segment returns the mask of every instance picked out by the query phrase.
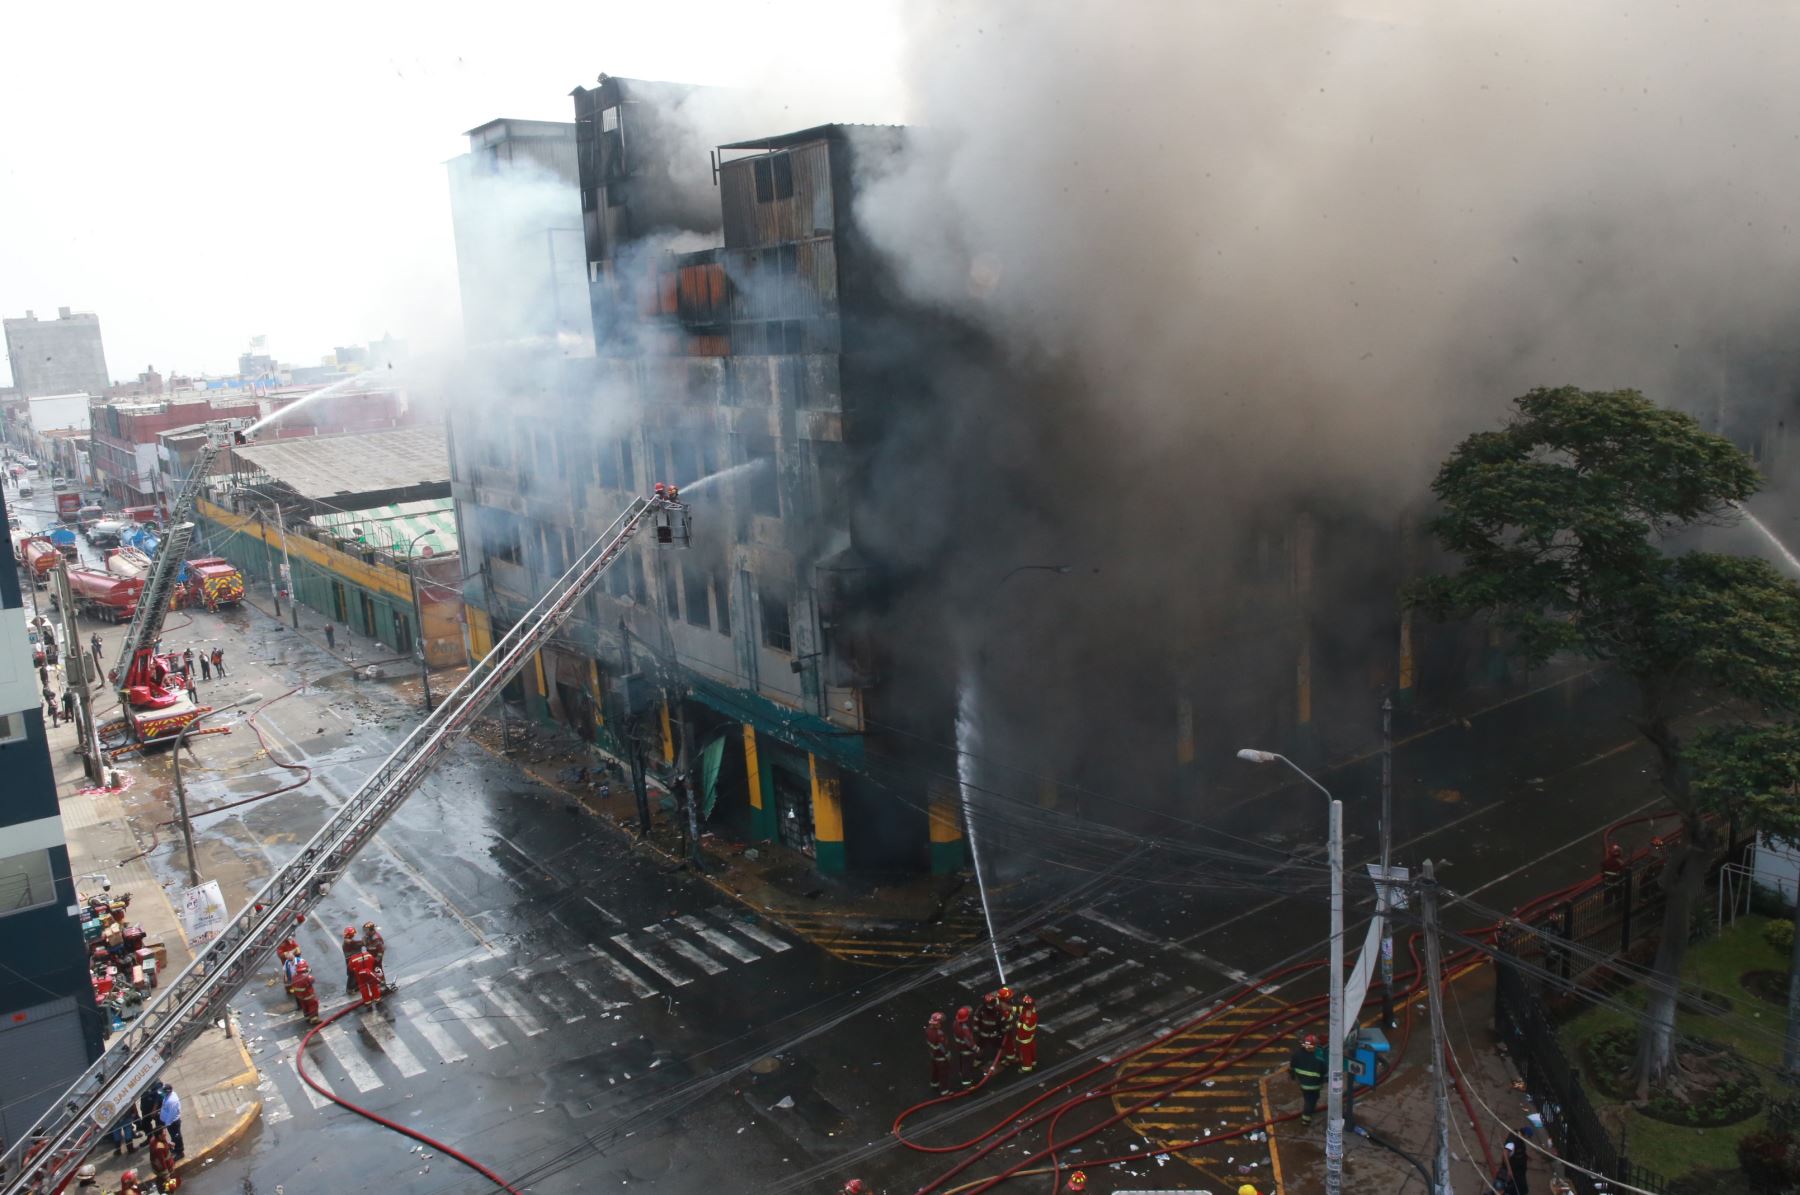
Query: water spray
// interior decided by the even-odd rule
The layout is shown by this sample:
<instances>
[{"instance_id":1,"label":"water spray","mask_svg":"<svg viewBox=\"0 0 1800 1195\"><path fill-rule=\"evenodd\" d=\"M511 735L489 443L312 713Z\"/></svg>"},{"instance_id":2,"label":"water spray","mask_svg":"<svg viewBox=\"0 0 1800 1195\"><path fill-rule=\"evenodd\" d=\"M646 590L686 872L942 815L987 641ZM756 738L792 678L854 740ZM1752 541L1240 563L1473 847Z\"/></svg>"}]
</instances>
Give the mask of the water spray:
<instances>
[{"instance_id":1,"label":"water spray","mask_svg":"<svg viewBox=\"0 0 1800 1195\"><path fill-rule=\"evenodd\" d=\"M1738 510L1776 550L1789 569L1796 575L1800 575L1800 560L1756 515L1740 504L1735 504Z\"/></svg>"},{"instance_id":2,"label":"water spray","mask_svg":"<svg viewBox=\"0 0 1800 1195\"><path fill-rule=\"evenodd\" d=\"M955 727L959 789L972 868L974 872L1000 985L1006 986L1007 978L998 943L981 861L972 804L972 795L976 750L980 745L976 725L976 694L972 671L965 668L958 685L958 706Z\"/></svg>"}]
</instances>

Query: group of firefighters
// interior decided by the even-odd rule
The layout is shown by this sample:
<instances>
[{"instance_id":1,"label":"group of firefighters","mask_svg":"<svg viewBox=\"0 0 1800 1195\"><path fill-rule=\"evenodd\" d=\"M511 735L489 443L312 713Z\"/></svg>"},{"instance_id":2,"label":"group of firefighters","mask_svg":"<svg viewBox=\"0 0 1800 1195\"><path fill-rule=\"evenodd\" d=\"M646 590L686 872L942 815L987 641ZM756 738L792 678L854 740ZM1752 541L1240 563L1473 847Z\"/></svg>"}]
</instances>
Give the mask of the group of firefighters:
<instances>
[{"instance_id":1,"label":"group of firefighters","mask_svg":"<svg viewBox=\"0 0 1800 1195\"><path fill-rule=\"evenodd\" d=\"M346 981L346 995L359 995L363 1005L376 1003L395 988L387 981L384 970L385 941L373 920L363 923L363 935L359 938L355 927L345 927L342 940ZM276 947L286 982L286 989L309 1024L320 1024L320 1002L310 964L302 957L297 941L291 935Z\"/></svg>"},{"instance_id":2,"label":"group of firefighters","mask_svg":"<svg viewBox=\"0 0 1800 1195\"><path fill-rule=\"evenodd\" d=\"M969 1087L1007 1064L1016 1064L1021 1074L1031 1073L1036 1067L1038 1015L1033 996L1021 993L1016 1000L1012 988L1004 986L985 995L978 1012L967 1006L959 1008L948 1028L942 1011L930 1014L925 1032L931 1063L931 1090L936 1095Z\"/></svg>"}]
</instances>

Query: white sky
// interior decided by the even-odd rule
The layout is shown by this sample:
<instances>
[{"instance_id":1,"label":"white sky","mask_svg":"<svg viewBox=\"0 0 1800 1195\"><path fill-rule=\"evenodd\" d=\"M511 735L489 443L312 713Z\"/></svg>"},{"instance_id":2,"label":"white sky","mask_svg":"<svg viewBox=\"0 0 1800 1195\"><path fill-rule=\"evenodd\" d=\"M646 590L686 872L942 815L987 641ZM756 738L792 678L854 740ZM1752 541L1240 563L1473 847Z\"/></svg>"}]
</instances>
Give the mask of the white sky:
<instances>
[{"instance_id":1,"label":"white sky","mask_svg":"<svg viewBox=\"0 0 1800 1195\"><path fill-rule=\"evenodd\" d=\"M0 314L53 317L60 305L99 314L110 374L125 380L151 363L168 372L232 372L251 335L267 334L267 351L295 365L390 332L428 350L460 336L443 161L467 149L462 132L497 116L572 120L569 90L599 74L752 87L761 83L831 99L832 119L899 121L897 0L727 0L464 3L128 4L9 4L0 103L9 133L0 160Z\"/></svg>"}]
</instances>

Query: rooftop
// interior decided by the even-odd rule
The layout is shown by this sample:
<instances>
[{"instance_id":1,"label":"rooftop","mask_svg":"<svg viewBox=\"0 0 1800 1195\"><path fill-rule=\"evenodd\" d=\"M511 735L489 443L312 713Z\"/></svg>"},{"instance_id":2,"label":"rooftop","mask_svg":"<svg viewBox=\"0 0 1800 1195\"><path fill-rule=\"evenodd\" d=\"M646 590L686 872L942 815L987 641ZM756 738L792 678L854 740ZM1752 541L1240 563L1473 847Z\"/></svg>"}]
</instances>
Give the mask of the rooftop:
<instances>
[{"instance_id":1,"label":"rooftop","mask_svg":"<svg viewBox=\"0 0 1800 1195\"><path fill-rule=\"evenodd\" d=\"M772 150L824 139L837 139L859 134L881 133L896 136L908 126L900 125L851 124L832 123L812 127L787 133L723 144L716 148L724 150Z\"/></svg>"},{"instance_id":2,"label":"rooftop","mask_svg":"<svg viewBox=\"0 0 1800 1195\"><path fill-rule=\"evenodd\" d=\"M420 540L424 541L418 548L420 555L439 555L458 551L458 540L452 498L426 499L315 516L308 521L340 538L360 539L371 547L385 548L402 557Z\"/></svg>"},{"instance_id":3,"label":"rooftop","mask_svg":"<svg viewBox=\"0 0 1800 1195\"><path fill-rule=\"evenodd\" d=\"M265 472L306 499L327 500L347 495L381 492L449 482L450 472L445 428L439 423L388 430L286 439L237 447L234 455Z\"/></svg>"}]
</instances>

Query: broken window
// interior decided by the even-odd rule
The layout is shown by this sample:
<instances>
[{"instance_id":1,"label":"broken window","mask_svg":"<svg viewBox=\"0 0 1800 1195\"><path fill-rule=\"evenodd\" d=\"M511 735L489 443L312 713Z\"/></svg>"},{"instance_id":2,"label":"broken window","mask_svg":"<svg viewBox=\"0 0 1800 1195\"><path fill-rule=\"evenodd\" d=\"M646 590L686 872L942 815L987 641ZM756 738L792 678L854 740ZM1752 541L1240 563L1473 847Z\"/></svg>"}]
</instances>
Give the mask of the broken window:
<instances>
[{"instance_id":1,"label":"broken window","mask_svg":"<svg viewBox=\"0 0 1800 1195\"><path fill-rule=\"evenodd\" d=\"M682 566L686 620L692 625L704 628L710 628L707 573L689 563Z\"/></svg>"},{"instance_id":2,"label":"broken window","mask_svg":"<svg viewBox=\"0 0 1800 1195\"><path fill-rule=\"evenodd\" d=\"M658 582L665 611L670 620L680 616L680 610L675 563L671 555L667 553L659 553L656 558L657 562Z\"/></svg>"},{"instance_id":3,"label":"broken window","mask_svg":"<svg viewBox=\"0 0 1800 1195\"><path fill-rule=\"evenodd\" d=\"M715 572L710 576L716 598L716 618L715 629L722 634L729 636L732 630L730 610L729 574L722 572Z\"/></svg>"},{"instance_id":4,"label":"broken window","mask_svg":"<svg viewBox=\"0 0 1800 1195\"><path fill-rule=\"evenodd\" d=\"M618 490L630 488L625 485L619 459L619 445L610 439L601 443L597 449L598 473L598 481L601 488L612 490Z\"/></svg>"},{"instance_id":5,"label":"broken window","mask_svg":"<svg viewBox=\"0 0 1800 1195\"><path fill-rule=\"evenodd\" d=\"M637 602L648 606L648 588L642 550L628 553L631 572L632 594Z\"/></svg>"},{"instance_id":6,"label":"broken window","mask_svg":"<svg viewBox=\"0 0 1800 1195\"><path fill-rule=\"evenodd\" d=\"M781 517L781 508L776 465L775 442L769 435L744 434L743 445L746 462L755 465L748 472L749 505L753 513L770 517Z\"/></svg>"},{"instance_id":7,"label":"broken window","mask_svg":"<svg viewBox=\"0 0 1800 1195\"><path fill-rule=\"evenodd\" d=\"M704 475L700 472L699 455L695 445L690 442L675 441L670 446L671 466L670 480L680 486L690 485Z\"/></svg>"},{"instance_id":8,"label":"broken window","mask_svg":"<svg viewBox=\"0 0 1800 1195\"><path fill-rule=\"evenodd\" d=\"M756 159L752 164L756 200L760 203L771 202L774 196L772 172L769 158Z\"/></svg>"},{"instance_id":9,"label":"broken window","mask_svg":"<svg viewBox=\"0 0 1800 1195\"><path fill-rule=\"evenodd\" d=\"M791 590L786 583L764 575L758 579L758 594L761 617L763 643L769 647L784 652L792 652L790 613Z\"/></svg>"},{"instance_id":10,"label":"broken window","mask_svg":"<svg viewBox=\"0 0 1800 1195\"><path fill-rule=\"evenodd\" d=\"M793 194L793 176L791 154L782 153L774 156L772 164L773 172L774 193L777 200L791 198Z\"/></svg>"}]
</instances>

